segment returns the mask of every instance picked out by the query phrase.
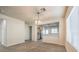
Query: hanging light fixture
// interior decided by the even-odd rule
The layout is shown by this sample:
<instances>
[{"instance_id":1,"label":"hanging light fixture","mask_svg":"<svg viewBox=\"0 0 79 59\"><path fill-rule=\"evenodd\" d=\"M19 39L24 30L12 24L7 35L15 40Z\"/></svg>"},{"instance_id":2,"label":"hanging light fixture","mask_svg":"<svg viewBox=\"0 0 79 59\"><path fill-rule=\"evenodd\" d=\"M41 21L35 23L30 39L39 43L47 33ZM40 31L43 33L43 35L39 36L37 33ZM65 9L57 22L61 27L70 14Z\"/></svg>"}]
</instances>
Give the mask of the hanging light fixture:
<instances>
[{"instance_id":1,"label":"hanging light fixture","mask_svg":"<svg viewBox=\"0 0 79 59\"><path fill-rule=\"evenodd\" d=\"M37 16L38 16L37 23L38 25L39 19L40 14L41 14L47 10L45 8L41 8L40 10L36 12Z\"/></svg>"}]
</instances>

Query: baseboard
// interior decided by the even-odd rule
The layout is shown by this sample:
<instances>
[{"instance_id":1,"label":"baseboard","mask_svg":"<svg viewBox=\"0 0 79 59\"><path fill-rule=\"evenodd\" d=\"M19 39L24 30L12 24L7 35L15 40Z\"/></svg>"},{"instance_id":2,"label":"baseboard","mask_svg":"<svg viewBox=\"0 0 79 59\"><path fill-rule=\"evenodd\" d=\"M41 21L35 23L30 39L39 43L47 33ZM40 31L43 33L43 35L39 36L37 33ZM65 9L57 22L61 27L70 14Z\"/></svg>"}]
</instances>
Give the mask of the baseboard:
<instances>
[{"instance_id":1,"label":"baseboard","mask_svg":"<svg viewBox=\"0 0 79 59\"><path fill-rule=\"evenodd\" d=\"M42 43L51 44L59 46L57 45L62 46L63 46L65 45L54 43L44 42Z\"/></svg>"},{"instance_id":2,"label":"baseboard","mask_svg":"<svg viewBox=\"0 0 79 59\"><path fill-rule=\"evenodd\" d=\"M64 43L62 43L58 41L52 42L54 41L41 41L45 43L55 44L64 46Z\"/></svg>"},{"instance_id":3,"label":"baseboard","mask_svg":"<svg viewBox=\"0 0 79 59\"><path fill-rule=\"evenodd\" d=\"M69 52L77 52L77 51L70 43L66 42L65 45L66 51Z\"/></svg>"},{"instance_id":4,"label":"baseboard","mask_svg":"<svg viewBox=\"0 0 79 59\"><path fill-rule=\"evenodd\" d=\"M9 47L13 46L24 43L25 41L21 42L20 42L12 44L7 44L6 48L7 47Z\"/></svg>"}]
</instances>

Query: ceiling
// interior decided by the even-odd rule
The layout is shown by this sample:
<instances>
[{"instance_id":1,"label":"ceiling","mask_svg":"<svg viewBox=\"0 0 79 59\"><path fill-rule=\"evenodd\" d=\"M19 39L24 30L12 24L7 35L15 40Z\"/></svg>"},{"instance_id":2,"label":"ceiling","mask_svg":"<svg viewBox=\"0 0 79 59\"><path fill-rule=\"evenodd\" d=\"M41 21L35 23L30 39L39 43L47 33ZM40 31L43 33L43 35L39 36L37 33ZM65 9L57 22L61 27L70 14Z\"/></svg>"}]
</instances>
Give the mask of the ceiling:
<instances>
[{"instance_id":1,"label":"ceiling","mask_svg":"<svg viewBox=\"0 0 79 59\"><path fill-rule=\"evenodd\" d=\"M40 15L40 20L49 20L47 19L52 17L53 18L59 18L64 17L66 12L67 8L66 6L0 6L0 11L1 13L12 17L26 21L27 23L31 23L35 21L34 20L38 19L37 18L36 12L41 8L45 8L47 10L41 14Z\"/></svg>"}]
</instances>

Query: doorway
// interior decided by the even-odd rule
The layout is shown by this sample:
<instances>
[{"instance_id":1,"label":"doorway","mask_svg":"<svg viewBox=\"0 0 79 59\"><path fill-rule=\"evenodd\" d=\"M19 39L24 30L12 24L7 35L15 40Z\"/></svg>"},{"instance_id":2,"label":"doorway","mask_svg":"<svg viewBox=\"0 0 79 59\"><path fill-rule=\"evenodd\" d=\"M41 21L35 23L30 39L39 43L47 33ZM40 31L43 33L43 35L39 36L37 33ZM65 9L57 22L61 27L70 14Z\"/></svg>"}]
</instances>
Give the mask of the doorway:
<instances>
[{"instance_id":1,"label":"doorway","mask_svg":"<svg viewBox=\"0 0 79 59\"><path fill-rule=\"evenodd\" d=\"M39 25L37 28L37 39L38 41L42 41L42 25Z\"/></svg>"},{"instance_id":2,"label":"doorway","mask_svg":"<svg viewBox=\"0 0 79 59\"><path fill-rule=\"evenodd\" d=\"M32 26L29 26L29 29L30 41L32 41Z\"/></svg>"}]
</instances>

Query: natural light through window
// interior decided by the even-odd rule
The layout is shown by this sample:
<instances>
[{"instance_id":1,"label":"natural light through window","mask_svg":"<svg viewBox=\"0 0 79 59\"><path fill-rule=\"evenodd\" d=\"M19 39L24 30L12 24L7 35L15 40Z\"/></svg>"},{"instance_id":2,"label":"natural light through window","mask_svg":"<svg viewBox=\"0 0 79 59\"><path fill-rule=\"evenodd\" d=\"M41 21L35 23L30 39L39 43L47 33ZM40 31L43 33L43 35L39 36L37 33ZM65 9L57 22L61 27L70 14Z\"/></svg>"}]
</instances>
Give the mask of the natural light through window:
<instances>
[{"instance_id":1,"label":"natural light through window","mask_svg":"<svg viewBox=\"0 0 79 59\"><path fill-rule=\"evenodd\" d=\"M51 31L51 33L58 33L58 32L57 28L52 28Z\"/></svg>"},{"instance_id":2,"label":"natural light through window","mask_svg":"<svg viewBox=\"0 0 79 59\"><path fill-rule=\"evenodd\" d=\"M46 34L48 34L48 30L46 30Z\"/></svg>"},{"instance_id":3,"label":"natural light through window","mask_svg":"<svg viewBox=\"0 0 79 59\"><path fill-rule=\"evenodd\" d=\"M56 23L52 24L48 24L43 26L43 32L42 30L43 35L52 35L60 33L59 32L59 23Z\"/></svg>"}]
</instances>

